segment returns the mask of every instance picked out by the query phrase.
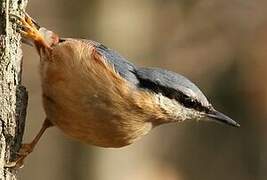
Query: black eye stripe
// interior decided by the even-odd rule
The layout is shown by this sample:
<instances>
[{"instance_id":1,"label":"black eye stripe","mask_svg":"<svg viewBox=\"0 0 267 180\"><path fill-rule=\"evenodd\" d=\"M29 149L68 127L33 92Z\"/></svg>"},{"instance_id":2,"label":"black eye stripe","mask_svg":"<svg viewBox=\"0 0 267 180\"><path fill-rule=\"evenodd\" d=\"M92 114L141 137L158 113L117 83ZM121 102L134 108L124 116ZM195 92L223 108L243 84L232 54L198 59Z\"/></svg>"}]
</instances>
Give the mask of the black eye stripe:
<instances>
[{"instance_id":1,"label":"black eye stripe","mask_svg":"<svg viewBox=\"0 0 267 180\"><path fill-rule=\"evenodd\" d=\"M202 104L195 99L186 95L182 92L175 89L166 87L153 83L150 81L143 80L140 84L141 89L142 88L151 90L155 92L156 93L160 93L165 96L171 99L175 99L176 100L185 107L188 108L195 109L195 110L204 112L208 111L208 108L203 106L202 105Z\"/></svg>"},{"instance_id":2,"label":"black eye stripe","mask_svg":"<svg viewBox=\"0 0 267 180\"><path fill-rule=\"evenodd\" d=\"M178 99L175 100L177 100L186 107L189 108L198 109L196 110L201 110L202 108L201 102L200 104L197 100L196 100L189 97L185 95L181 95L183 96Z\"/></svg>"}]
</instances>

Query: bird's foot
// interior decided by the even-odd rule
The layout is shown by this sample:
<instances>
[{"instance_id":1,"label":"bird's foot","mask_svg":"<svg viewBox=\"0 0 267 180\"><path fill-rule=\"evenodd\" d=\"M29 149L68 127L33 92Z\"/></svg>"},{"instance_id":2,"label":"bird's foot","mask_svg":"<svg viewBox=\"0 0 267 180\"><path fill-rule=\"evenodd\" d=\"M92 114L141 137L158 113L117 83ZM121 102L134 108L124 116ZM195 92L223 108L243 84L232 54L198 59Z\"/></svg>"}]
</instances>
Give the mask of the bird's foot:
<instances>
[{"instance_id":1,"label":"bird's foot","mask_svg":"<svg viewBox=\"0 0 267 180\"><path fill-rule=\"evenodd\" d=\"M18 168L23 167L24 159L31 153L38 142L43 134L46 130L48 128L53 126L53 125L50 120L46 118L44 122L43 123L42 127L31 143L26 144L22 144L21 148L20 148L19 152L15 153L17 154L17 158L12 162L7 163L5 166L5 167L14 168Z\"/></svg>"},{"instance_id":2,"label":"bird's foot","mask_svg":"<svg viewBox=\"0 0 267 180\"><path fill-rule=\"evenodd\" d=\"M18 27L18 29L21 34L25 39L33 41L37 46L42 47L49 48L50 50L50 47L47 43L42 33L39 31L40 29L39 25L26 13L24 13L24 17L21 17L14 14L10 14L10 17L16 20L15 22L17 23Z\"/></svg>"},{"instance_id":3,"label":"bird's foot","mask_svg":"<svg viewBox=\"0 0 267 180\"><path fill-rule=\"evenodd\" d=\"M32 143L28 144L22 144L21 148L20 148L19 152L15 153L17 154L17 158L13 161L12 162L8 162L5 166L5 167L12 168L22 168L24 164L24 159L32 152L34 148L34 144L30 144Z\"/></svg>"}]
</instances>

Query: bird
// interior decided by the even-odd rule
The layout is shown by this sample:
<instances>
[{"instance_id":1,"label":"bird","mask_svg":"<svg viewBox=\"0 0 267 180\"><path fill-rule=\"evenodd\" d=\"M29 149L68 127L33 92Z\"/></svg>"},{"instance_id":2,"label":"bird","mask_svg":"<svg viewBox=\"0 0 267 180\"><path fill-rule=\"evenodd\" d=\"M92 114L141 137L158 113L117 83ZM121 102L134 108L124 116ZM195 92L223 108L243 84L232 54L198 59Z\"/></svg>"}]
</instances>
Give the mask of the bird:
<instances>
[{"instance_id":1,"label":"bird","mask_svg":"<svg viewBox=\"0 0 267 180\"><path fill-rule=\"evenodd\" d=\"M154 128L167 123L174 123L189 120L203 120L208 119L211 121L224 123L236 127L241 126L231 118L216 110L197 86L187 78L177 73L167 70L155 67L140 67L135 65L123 57L115 51L98 42L86 39L62 38L52 31L40 26L26 12L23 17L12 15L22 36L23 41L35 47L40 57L40 77L41 81L43 105L46 116L42 127L40 131L31 143L22 145L19 155L16 163L22 162L33 150L35 146L47 128L54 126L58 127L63 133L70 137L83 143L108 148L117 148L129 145L136 141L148 133Z\"/></svg>"}]
</instances>

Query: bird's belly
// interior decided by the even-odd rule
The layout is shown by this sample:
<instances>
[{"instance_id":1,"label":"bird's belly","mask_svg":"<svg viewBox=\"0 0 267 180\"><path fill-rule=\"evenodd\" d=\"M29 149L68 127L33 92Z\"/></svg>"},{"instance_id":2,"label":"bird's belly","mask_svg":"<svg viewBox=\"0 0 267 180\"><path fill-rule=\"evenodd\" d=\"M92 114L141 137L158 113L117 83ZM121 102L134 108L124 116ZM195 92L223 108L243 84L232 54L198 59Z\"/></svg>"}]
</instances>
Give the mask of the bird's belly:
<instances>
[{"instance_id":1,"label":"bird's belly","mask_svg":"<svg viewBox=\"0 0 267 180\"><path fill-rule=\"evenodd\" d=\"M78 103L76 105L66 106L62 106L61 102L55 102L50 98L44 96L43 98L44 106L46 113L48 119L54 124L58 127L67 135L75 139L85 143L103 147L122 147L130 144L149 132L152 128L152 123L148 122L144 122L138 117L133 114L127 117L121 116L126 112L117 112L116 110L112 110L112 104L108 109L102 108L103 104L96 102L92 104L88 104L86 105ZM82 109L85 111L78 111ZM73 107L72 109L68 107Z\"/></svg>"}]
</instances>

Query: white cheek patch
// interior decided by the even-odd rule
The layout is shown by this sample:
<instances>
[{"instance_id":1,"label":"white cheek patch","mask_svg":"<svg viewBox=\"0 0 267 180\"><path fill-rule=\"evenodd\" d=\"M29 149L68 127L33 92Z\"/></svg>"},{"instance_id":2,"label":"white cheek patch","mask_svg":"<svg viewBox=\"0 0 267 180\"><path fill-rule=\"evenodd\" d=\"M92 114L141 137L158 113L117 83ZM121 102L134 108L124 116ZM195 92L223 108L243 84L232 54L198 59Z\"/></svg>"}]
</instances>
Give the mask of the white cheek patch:
<instances>
[{"instance_id":1,"label":"white cheek patch","mask_svg":"<svg viewBox=\"0 0 267 180\"><path fill-rule=\"evenodd\" d=\"M189 108L187 108L179 104L176 100L167 98L161 94L156 94L155 99L156 97L156 102L161 108L165 113L169 115L171 119L178 121L183 121L189 119L200 119L204 116L203 113L199 112Z\"/></svg>"}]
</instances>

